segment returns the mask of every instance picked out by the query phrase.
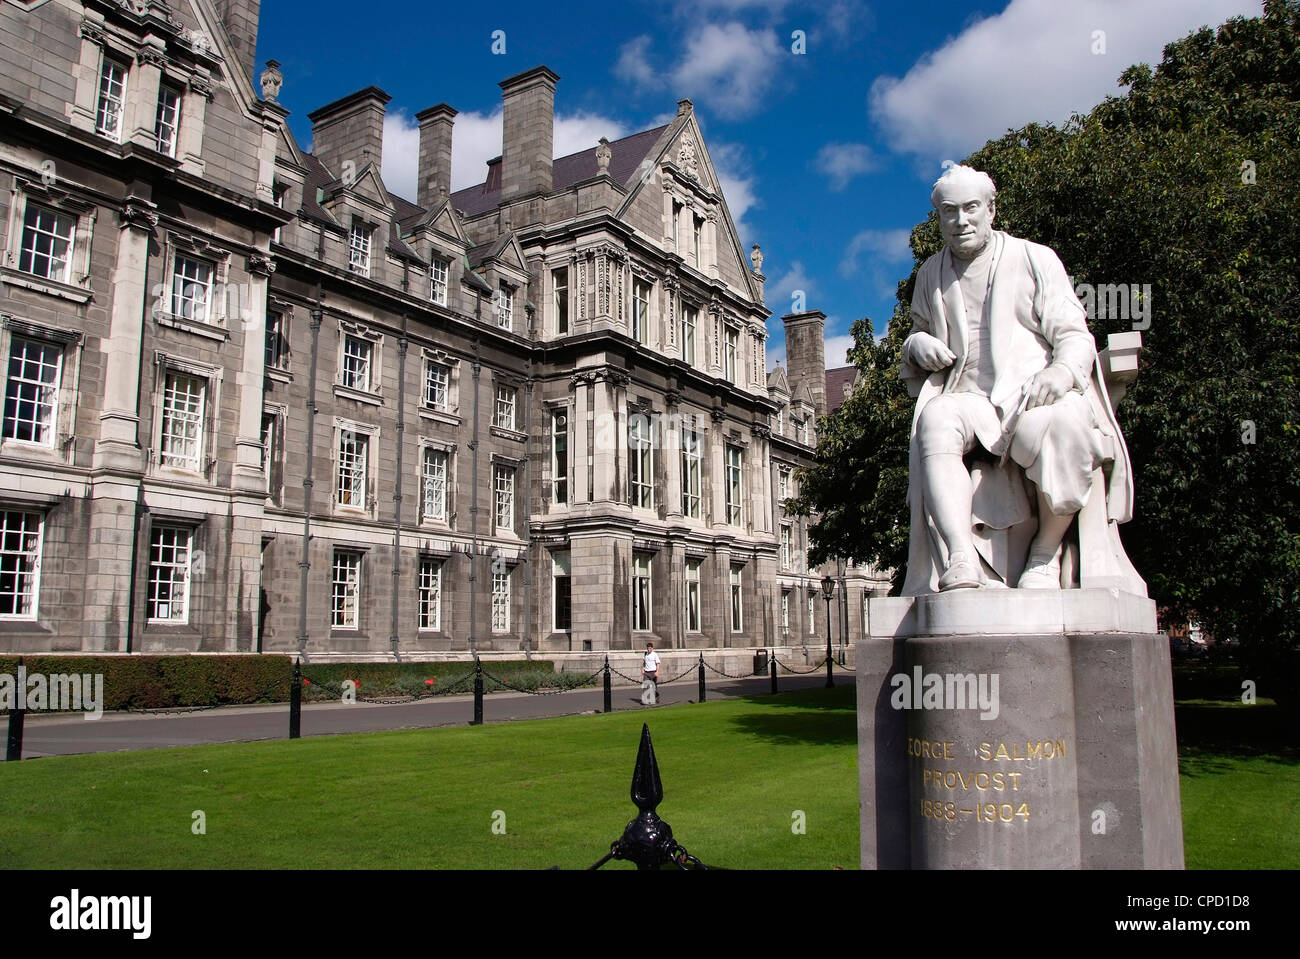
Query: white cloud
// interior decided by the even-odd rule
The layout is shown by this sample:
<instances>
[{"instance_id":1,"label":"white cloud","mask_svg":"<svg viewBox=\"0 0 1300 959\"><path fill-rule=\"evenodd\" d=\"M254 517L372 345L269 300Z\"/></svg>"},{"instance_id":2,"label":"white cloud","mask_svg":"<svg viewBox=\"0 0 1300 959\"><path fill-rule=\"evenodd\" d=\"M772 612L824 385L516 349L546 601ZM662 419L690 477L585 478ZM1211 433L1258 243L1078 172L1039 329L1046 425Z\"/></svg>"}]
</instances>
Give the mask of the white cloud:
<instances>
[{"instance_id":1,"label":"white cloud","mask_svg":"<svg viewBox=\"0 0 1300 959\"><path fill-rule=\"evenodd\" d=\"M814 168L830 180L831 189L836 192L843 191L854 177L870 172L876 168L876 159L867 145L858 143L827 143L818 152L813 162Z\"/></svg>"},{"instance_id":2,"label":"white cloud","mask_svg":"<svg viewBox=\"0 0 1300 959\"><path fill-rule=\"evenodd\" d=\"M813 299L815 292L814 283L808 275L802 262L797 260L790 264L789 269L766 285L765 299L769 308L775 313L794 312L793 297L795 290L801 290L804 294L804 305L797 308L801 311L809 309L808 302Z\"/></svg>"},{"instance_id":3,"label":"white cloud","mask_svg":"<svg viewBox=\"0 0 1300 959\"><path fill-rule=\"evenodd\" d=\"M398 196L415 201L418 170L419 138L418 123L402 109L386 113L384 120L382 138L382 157L381 176L387 189Z\"/></svg>"},{"instance_id":4,"label":"white cloud","mask_svg":"<svg viewBox=\"0 0 1300 959\"><path fill-rule=\"evenodd\" d=\"M828 369L843 367L849 365L847 351L856 343L851 333L827 337L825 341L824 366Z\"/></svg>"},{"instance_id":5,"label":"white cloud","mask_svg":"<svg viewBox=\"0 0 1300 959\"><path fill-rule=\"evenodd\" d=\"M719 178L721 190L736 227L739 238L746 253L754 241L752 230L743 218L750 209L761 204L757 195L757 178L752 172L744 148L737 144L718 142L708 146L709 154Z\"/></svg>"},{"instance_id":6,"label":"white cloud","mask_svg":"<svg viewBox=\"0 0 1300 959\"><path fill-rule=\"evenodd\" d=\"M856 234L846 249L840 265L840 272L847 277L857 274L864 268L864 257L868 266L881 266L907 262L912 259L909 228L894 229L867 229Z\"/></svg>"},{"instance_id":7,"label":"white cloud","mask_svg":"<svg viewBox=\"0 0 1300 959\"><path fill-rule=\"evenodd\" d=\"M881 77L871 86L870 112L894 149L932 163L937 176L939 160L962 158L988 140L1031 122L1064 122L1073 111L1086 112L1109 94L1118 94L1117 77L1133 62L1158 63L1164 44L1206 24L1213 26L1236 14L1259 15L1260 0L1070 0L1012 0L1002 13L974 22L942 46L926 54L901 78ZM1099 31L1104 32L1105 53L1093 54Z\"/></svg>"},{"instance_id":8,"label":"white cloud","mask_svg":"<svg viewBox=\"0 0 1300 959\"><path fill-rule=\"evenodd\" d=\"M455 119L453 130L451 190L456 191L485 180L487 161L501 154L503 112L498 109L492 113L462 112ZM416 195L419 145L418 123L404 111L398 110L385 115L382 174L386 186L391 192L413 201ZM613 141L627 134L626 127L620 122L591 113L577 113L570 115L556 115L554 129L553 156L560 157L593 147L602 135Z\"/></svg>"},{"instance_id":9,"label":"white cloud","mask_svg":"<svg viewBox=\"0 0 1300 959\"><path fill-rule=\"evenodd\" d=\"M720 114L734 118L751 114L761 107L764 96L777 76L776 61L787 53L774 29L750 29L738 21L691 26L680 60L665 70L652 62L651 39L645 35L636 37L621 48L615 71L617 75L643 89L673 89L674 93L705 103Z\"/></svg>"}]
</instances>

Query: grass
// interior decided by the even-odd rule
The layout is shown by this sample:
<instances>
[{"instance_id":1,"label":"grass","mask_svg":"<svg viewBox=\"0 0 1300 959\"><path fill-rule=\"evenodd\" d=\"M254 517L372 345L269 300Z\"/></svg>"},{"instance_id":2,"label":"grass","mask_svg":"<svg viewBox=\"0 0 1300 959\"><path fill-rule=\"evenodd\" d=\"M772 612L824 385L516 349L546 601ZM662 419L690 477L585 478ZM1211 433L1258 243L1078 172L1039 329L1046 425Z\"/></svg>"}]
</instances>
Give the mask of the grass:
<instances>
[{"instance_id":1,"label":"grass","mask_svg":"<svg viewBox=\"0 0 1300 959\"><path fill-rule=\"evenodd\" d=\"M859 860L854 690L842 689L640 711L505 724L55 758L0 765L0 862L10 868L503 868L587 867L604 855L634 814L629 788L643 719L650 722L666 798L659 810L687 849L710 865L738 868L854 868ZM806 813L806 836L791 832L795 809ZM206 816L206 836L191 834L196 809ZM493 813L504 812L505 835L492 833Z\"/></svg>"},{"instance_id":2,"label":"grass","mask_svg":"<svg viewBox=\"0 0 1300 959\"><path fill-rule=\"evenodd\" d=\"M0 863L9 868L504 868L586 867L604 855L634 813L628 788L643 719L650 723L666 793L660 811L686 849L712 866L748 869L857 867L858 809L854 689L840 688L711 703L516 723L67 757L0 765ZM1184 835L1188 868L1295 868L1300 865L1300 759L1276 706L1264 699L1252 706L1194 699L1178 703ZM194 811L205 813L206 835L191 833ZM791 830L795 810L805 813L806 835ZM491 830L496 812L504 813L505 834Z\"/></svg>"}]
</instances>

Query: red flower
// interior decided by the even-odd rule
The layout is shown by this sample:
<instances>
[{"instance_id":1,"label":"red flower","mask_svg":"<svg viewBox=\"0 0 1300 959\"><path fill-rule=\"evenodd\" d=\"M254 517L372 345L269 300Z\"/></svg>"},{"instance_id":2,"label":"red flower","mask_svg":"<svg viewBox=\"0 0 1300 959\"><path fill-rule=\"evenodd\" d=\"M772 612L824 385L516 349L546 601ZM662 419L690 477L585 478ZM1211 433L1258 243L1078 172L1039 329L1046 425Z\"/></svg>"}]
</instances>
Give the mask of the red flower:
<instances>
[{"instance_id":1,"label":"red flower","mask_svg":"<svg viewBox=\"0 0 1300 959\"><path fill-rule=\"evenodd\" d=\"M433 679L426 679L425 682L426 685L433 685L435 684L435 680Z\"/></svg>"}]
</instances>

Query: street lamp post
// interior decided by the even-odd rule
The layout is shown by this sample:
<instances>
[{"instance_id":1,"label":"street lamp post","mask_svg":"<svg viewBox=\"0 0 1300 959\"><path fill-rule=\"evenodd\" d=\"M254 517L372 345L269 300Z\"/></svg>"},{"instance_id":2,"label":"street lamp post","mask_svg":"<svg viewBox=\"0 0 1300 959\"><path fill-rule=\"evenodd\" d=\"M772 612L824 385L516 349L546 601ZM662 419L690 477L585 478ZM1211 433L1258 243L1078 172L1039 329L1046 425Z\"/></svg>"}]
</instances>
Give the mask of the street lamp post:
<instances>
[{"instance_id":1,"label":"street lamp post","mask_svg":"<svg viewBox=\"0 0 1300 959\"><path fill-rule=\"evenodd\" d=\"M835 580L827 574L821 581L821 585L827 611L827 655L826 659L827 669L826 689L834 686L833 680L831 622L831 602L835 587Z\"/></svg>"}]
</instances>

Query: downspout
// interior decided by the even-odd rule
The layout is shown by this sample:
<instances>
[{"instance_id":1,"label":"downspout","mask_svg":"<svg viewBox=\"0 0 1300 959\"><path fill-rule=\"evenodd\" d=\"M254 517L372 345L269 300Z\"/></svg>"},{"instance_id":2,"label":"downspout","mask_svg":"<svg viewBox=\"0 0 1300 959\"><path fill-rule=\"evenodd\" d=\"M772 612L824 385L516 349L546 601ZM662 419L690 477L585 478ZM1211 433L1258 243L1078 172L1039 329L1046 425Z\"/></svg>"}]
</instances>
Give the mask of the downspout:
<instances>
[{"instance_id":1,"label":"downspout","mask_svg":"<svg viewBox=\"0 0 1300 959\"><path fill-rule=\"evenodd\" d=\"M524 524L523 575L524 606L522 647L527 660L531 660L532 606L531 608L532 588L531 523L529 519L529 507L531 490L529 468L532 456L525 456L523 467L523 480L521 487L524 492L522 499ZM531 375L526 380L523 429L526 436L531 437L530 426L534 380Z\"/></svg>"},{"instance_id":2,"label":"downspout","mask_svg":"<svg viewBox=\"0 0 1300 959\"><path fill-rule=\"evenodd\" d=\"M400 545L402 525L401 511L403 480L404 425L405 393L405 365L409 342L407 337L409 316L403 313L402 333L398 340L399 361L398 370L396 476L393 499L394 505L394 531L393 550L390 645L395 662L401 662L399 647L399 598L401 555Z\"/></svg>"},{"instance_id":3,"label":"downspout","mask_svg":"<svg viewBox=\"0 0 1300 959\"><path fill-rule=\"evenodd\" d=\"M477 572L479 545L478 525L479 457L480 404L479 389L481 369L480 354L480 342L476 333L473 345L474 357L472 365L473 391L473 425L470 445L471 453L471 548L469 560L470 613L468 642L470 651L476 653ZM475 304L475 322L481 322L481 295L476 293Z\"/></svg>"},{"instance_id":4,"label":"downspout","mask_svg":"<svg viewBox=\"0 0 1300 959\"><path fill-rule=\"evenodd\" d=\"M312 333L310 367L306 403L307 423L306 446L306 468L303 481L304 495L304 522L300 566L300 606L299 610L298 651L303 660L308 660L307 646L308 640L307 616L308 604L308 579L310 564L311 520L313 480L314 442L314 422L316 413L315 394L318 365L319 334L323 319L321 283L318 279L315 304L311 312L310 328Z\"/></svg>"}]
</instances>

